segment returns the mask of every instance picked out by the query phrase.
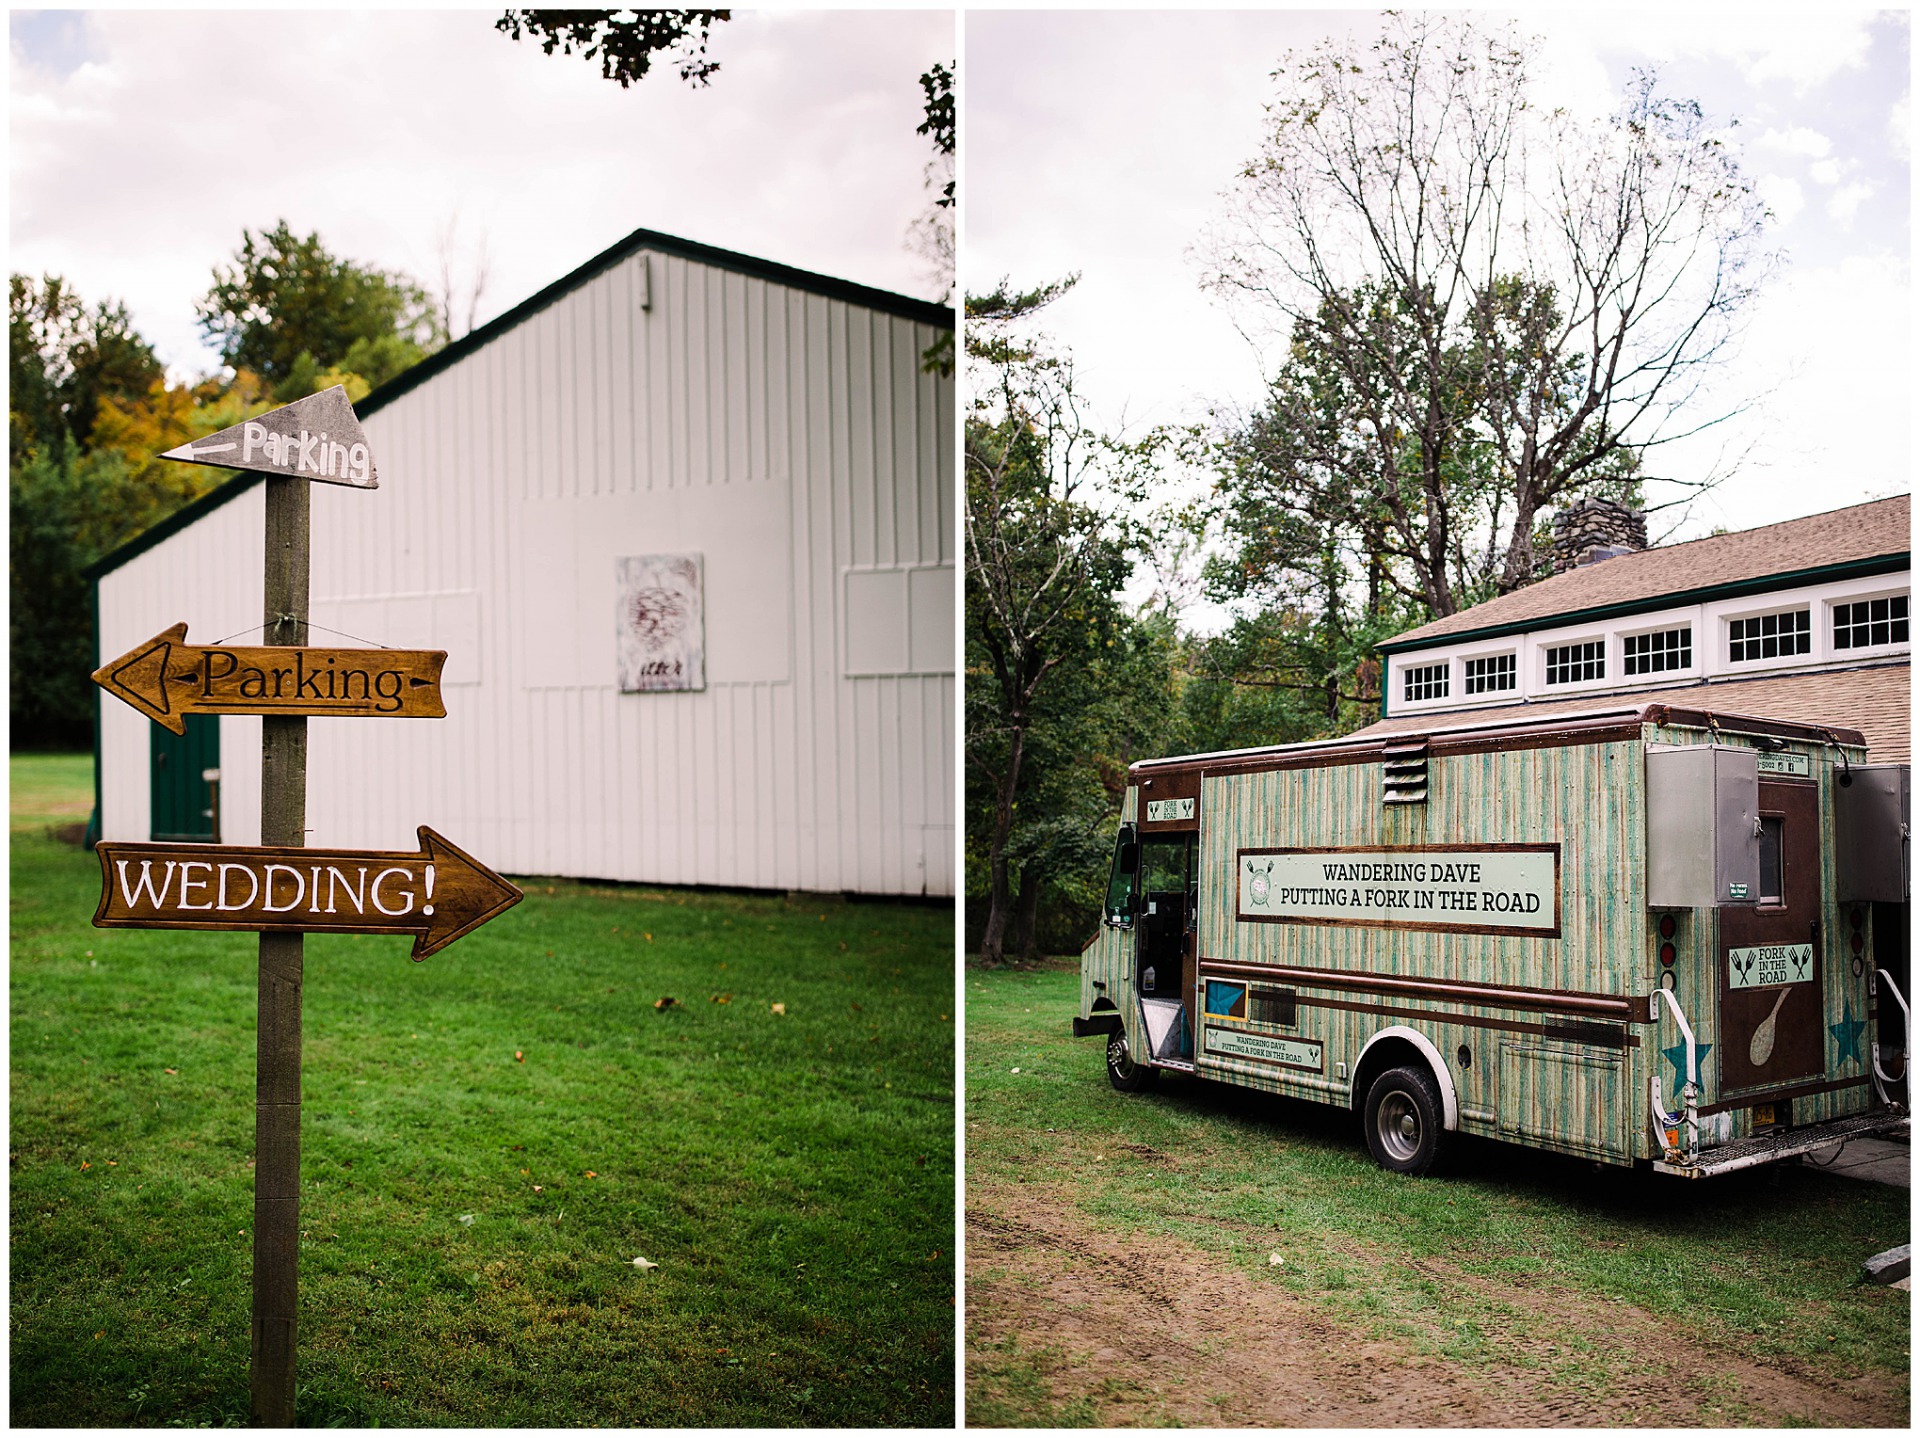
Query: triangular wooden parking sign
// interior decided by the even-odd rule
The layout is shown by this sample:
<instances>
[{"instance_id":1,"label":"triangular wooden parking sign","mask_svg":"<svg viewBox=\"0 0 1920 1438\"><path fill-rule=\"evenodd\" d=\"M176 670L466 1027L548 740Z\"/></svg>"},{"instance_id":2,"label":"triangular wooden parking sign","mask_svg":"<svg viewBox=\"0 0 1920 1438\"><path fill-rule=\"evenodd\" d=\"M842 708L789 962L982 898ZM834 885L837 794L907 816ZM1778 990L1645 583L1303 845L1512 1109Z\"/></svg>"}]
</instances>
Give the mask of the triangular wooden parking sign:
<instances>
[{"instance_id":1,"label":"triangular wooden parking sign","mask_svg":"<svg viewBox=\"0 0 1920 1438\"><path fill-rule=\"evenodd\" d=\"M243 469L369 489L378 487L377 473L365 435L342 385L335 386L163 453L161 457L184 462Z\"/></svg>"}]
</instances>

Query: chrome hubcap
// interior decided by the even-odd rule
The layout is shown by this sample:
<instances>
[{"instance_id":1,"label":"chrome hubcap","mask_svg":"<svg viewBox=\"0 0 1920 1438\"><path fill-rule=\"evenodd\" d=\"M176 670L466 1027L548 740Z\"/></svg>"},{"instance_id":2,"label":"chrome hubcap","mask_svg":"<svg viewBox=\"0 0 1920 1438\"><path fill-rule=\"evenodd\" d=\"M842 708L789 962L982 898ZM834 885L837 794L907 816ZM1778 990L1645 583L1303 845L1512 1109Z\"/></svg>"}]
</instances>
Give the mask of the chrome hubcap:
<instances>
[{"instance_id":1,"label":"chrome hubcap","mask_svg":"<svg viewBox=\"0 0 1920 1438\"><path fill-rule=\"evenodd\" d=\"M1403 1092L1394 1092L1384 1096L1379 1108L1376 1121L1376 1131L1382 1149L1395 1160L1404 1162L1413 1158L1420 1147L1420 1126L1418 1110L1410 1096Z\"/></svg>"},{"instance_id":2,"label":"chrome hubcap","mask_svg":"<svg viewBox=\"0 0 1920 1438\"><path fill-rule=\"evenodd\" d=\"M1110 1066L1117 1072L1124 1075L1130 1071L1131 1065L1125 1039L1120 1035L1115 1035L1110 1041L1107 1055Z\"/></svg>"}]
</instances>

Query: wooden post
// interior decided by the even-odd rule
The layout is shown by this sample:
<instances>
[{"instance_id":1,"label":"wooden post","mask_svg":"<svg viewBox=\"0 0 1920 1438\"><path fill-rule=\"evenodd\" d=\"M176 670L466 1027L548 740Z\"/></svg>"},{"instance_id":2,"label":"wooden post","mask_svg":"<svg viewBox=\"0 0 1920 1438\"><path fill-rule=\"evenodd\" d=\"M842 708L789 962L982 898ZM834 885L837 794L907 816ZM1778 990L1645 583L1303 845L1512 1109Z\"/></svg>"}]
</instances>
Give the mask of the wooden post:
<instances>
[{"instance_id":1,"label":"wooden post","mask_svg":"<svg viewBox=\"0 0 1920 1438\"><path fill-rule=\"evenodd\" d=\"M299 1204L303 934L262 932L259 939L255 1171L251 1355L251 1414L255 1426L292 1427L294 1414ZM310 481L274 476L266 479L264 618L269 646L306 644L309 594ZM267 716L262 721L261 843L265 845L305 846L306 717Z\"/></svg>"}]
</instances>

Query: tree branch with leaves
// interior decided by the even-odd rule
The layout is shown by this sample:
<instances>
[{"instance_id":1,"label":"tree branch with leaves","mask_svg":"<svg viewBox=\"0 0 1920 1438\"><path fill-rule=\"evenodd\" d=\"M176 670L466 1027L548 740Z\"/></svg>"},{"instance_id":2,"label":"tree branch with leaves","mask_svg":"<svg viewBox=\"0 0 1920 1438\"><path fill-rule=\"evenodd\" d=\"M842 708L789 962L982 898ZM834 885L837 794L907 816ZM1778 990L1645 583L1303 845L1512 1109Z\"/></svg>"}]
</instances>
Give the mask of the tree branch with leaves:
<instances>
[{"instance_id":1,"label":"tree branch with leaves","mask_svg":"<svg viewBox=\"0 0 1920 1438\"><path fill-rule=\"evenodd\" d=\"M1438 616L1529 582L1540 569L1534 542L1546 509L1581 494L1638 482L1648 450L1725 419L1730 409L1708 405L1707 385L1738 332L1740 316L1772 264L1759 248L1764 214L1731 149L1692 103L1661 96L1651 75L1638 76L1610 121L1598 127L1535 101L1529 42L1454 14L1393 15L1384 34L1366 48L1329 40L1279 69L1280 94L1260 153L1243 168L1226 217L1208 240L1208 280L1249 330L1271 327L1289 338L1288 358L1265 407L1267 435L1287 434L1275 463L1309 478L1316 496L1342 495L1343 520L1361 515L1395 586ZM1659 477L1699 488L1719 477Z\"/></svg>"}]
</instances>

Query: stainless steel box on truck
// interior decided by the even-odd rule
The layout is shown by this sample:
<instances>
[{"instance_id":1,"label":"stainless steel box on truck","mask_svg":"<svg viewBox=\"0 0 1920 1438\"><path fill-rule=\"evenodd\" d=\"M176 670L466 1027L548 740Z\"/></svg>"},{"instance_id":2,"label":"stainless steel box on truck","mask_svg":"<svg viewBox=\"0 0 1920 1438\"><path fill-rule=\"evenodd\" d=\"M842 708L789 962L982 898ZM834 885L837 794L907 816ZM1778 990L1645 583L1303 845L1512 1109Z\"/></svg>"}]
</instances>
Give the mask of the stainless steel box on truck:
<instances>
[{"instance_id":1,"label":"stainless steel box on truck","mask_svg":"<svg viewBox=\"0 0 1920 1438\"><path fill-rule=\"evenodd\" d=\"M1757 753L1752 749L1709 744L1677 747L1650 745L1646 748L1648 904L1655 908L1704 908L1756 904L1760 889L1760 838Z\"/></svg>"},{"instance_id":2,"label":"stainless steel box on truck","mask_svg":"<svg viewBox=\"0 0 1920 1438\"><path fill-rule=\"evenodd\" d=\"M1835 837L1841 899L1849 901L1905 903L1909 897L1910 768L1906 765L1870 765L1851 770L1850 783L1842 783L1835 791Z\"/></svg>"}]
</instances>

